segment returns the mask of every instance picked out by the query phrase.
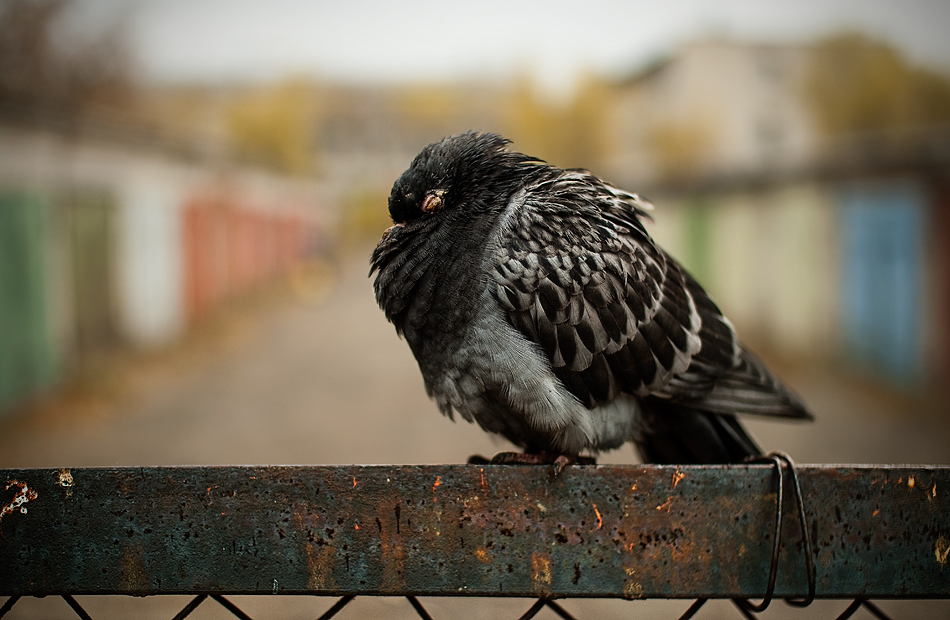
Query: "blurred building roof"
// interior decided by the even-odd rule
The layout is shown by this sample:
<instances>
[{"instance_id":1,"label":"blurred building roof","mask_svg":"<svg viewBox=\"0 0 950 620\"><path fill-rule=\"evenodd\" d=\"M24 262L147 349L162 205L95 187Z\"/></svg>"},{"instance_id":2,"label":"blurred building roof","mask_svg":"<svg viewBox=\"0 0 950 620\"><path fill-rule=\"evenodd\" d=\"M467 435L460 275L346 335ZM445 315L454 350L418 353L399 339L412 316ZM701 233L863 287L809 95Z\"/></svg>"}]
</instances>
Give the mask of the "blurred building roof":
<instances>
[{"instance_id":1,"label":"blurred building roof","mask_svg":"<svg viewBox=\"0 0 950 620\"><path fill-rule=\"evenodd\" d=\"M652 188L677 191L721 188L768 183L790 178L821 178L909 171L945 175L950 167L950 125L895 127L873 131L830 135L818 126L808 92L809 71L818 59L815 47L748 43L717 39L693 42L619 83L613 122L616 148L609 169L614 181L642 190Z\"/></svg>"},{"instance_id":2,"label":"blurred building roof","mask_svg":"<svg viewBox=\"0 0 950 620\"><path fill-rule=\"evenodd\" d=\"M721 40L704 40L686 45L673 56L653 64L637 75L621 83L614 123L617 129L618 152L612 167L616 175L632 184L655 184L698 177L719 176L796 166L814 154L817 137L801 94L810 52L807 47L764 44L750 44Z\"/></svg>"}]
</instances>

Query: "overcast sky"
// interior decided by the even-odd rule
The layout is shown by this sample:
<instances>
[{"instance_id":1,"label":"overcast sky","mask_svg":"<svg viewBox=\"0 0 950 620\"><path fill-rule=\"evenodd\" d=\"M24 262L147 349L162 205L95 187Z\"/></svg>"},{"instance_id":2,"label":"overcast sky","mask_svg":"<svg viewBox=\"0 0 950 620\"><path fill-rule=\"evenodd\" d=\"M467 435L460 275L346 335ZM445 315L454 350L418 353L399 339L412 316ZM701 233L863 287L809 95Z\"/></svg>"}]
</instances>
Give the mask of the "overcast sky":
<instances>
[{"instance_id":1,"label":"overcast sky","mask_svg":"<svg viewBox=\"0 0 950 620\"><path fill-rule=\"evenodd\" d=\"M278 79L294 72L355 81L429 80L513 75L531 71L549 88L564 89L582 69L614 74L629 71L693 38L714 34L759 41L804 41L840 29L859 29L897 44L916 60L950 69L950 1L946 0L651 0L573 0L471 0L456 2L449 0L79 0L75 21L93 23L111 20L118 12L126 15L130 42L148 78L163 81Z\"/></svg>"}]
</instances>

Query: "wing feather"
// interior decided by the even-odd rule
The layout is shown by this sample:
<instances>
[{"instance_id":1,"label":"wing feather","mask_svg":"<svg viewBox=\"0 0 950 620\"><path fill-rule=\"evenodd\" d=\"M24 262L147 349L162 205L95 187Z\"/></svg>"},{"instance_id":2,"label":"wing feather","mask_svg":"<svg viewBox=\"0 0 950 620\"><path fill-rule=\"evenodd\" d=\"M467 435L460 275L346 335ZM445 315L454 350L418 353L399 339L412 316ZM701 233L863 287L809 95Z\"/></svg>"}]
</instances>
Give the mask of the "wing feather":
<instances>
[{"instance_id":1,"label":"wing feather","mask_svg":"<svg viewBox=\"0 0 950 620\"><path fill-rule=\"evenodd\" d=\"M651 395L714 413L753 413L807 418L805 407L753 356L739 346L733 327L694 279L652 241L642 223L643 203L637 196L616 189L581 171L558 171L557 178L543 178L525 189L526 201L511 214L507 229L491 255L494 296L512 325L546 354L559 381L588 408L610 402L622 392L643 396Z\"/></svg>"}]
</instances>

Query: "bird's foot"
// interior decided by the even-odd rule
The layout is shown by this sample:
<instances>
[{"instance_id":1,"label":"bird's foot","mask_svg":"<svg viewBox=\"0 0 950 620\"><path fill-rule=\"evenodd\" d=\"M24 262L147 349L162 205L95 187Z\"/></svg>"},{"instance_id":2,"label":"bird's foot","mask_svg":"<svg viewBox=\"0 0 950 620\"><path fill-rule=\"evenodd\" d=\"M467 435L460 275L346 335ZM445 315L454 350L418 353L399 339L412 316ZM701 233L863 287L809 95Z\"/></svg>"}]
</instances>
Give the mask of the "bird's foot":
<instances>
[{"instance_id":1,"label":"bird's foot","mask_svg":"<svg viewBox=\"0 0 950 620\"><path fill-rule=\"evenodd\" d=\"M510 452L502 452L497 454L489 460L479 455L473 455L468 460L468 464L494 464L517 465L553 465L553 477L557 478L566 466L571 464L590 465L597 464L593 457L542 452L532 453Z\"/></svg>"}]
</instances>

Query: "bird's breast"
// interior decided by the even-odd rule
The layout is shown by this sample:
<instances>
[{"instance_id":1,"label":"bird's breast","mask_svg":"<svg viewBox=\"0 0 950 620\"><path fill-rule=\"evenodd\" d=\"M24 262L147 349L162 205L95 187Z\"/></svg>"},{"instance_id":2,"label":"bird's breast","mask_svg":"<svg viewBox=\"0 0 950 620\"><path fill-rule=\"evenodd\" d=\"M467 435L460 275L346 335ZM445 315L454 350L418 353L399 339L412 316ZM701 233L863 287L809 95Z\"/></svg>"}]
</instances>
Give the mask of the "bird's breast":
<instances>
[{"instance_id":1,"label":"bird's breast","mask_svg":"<svg viewBox=\"0 0 950 620\"><path fill-rule=\"evenodd\" d=\"M528 448L560 451L573 454L616 447L631 438L639 419L636 399L625 397L595 409L588 409L568 391L552 372L549 362L541 350L508 323L496 301L486 294L482 309L459 335L445 341L420 342L416 354L428 391L444 413L458 412L465 420L477 422L485 430L503 435L517 445Z\"/></svg>"}]
</instances>

